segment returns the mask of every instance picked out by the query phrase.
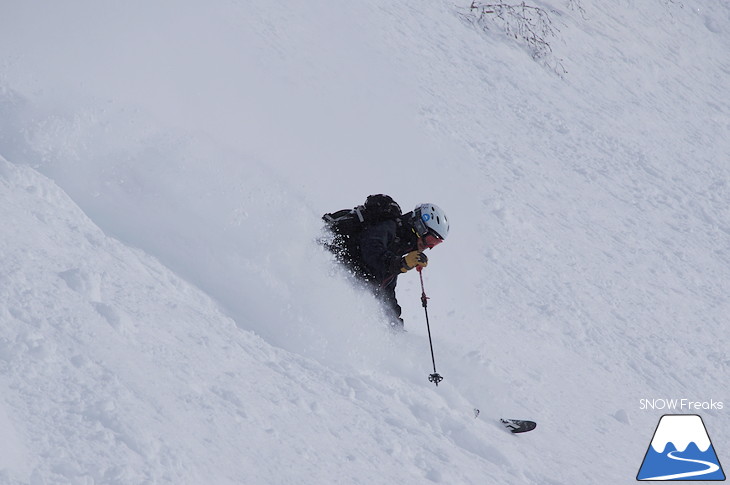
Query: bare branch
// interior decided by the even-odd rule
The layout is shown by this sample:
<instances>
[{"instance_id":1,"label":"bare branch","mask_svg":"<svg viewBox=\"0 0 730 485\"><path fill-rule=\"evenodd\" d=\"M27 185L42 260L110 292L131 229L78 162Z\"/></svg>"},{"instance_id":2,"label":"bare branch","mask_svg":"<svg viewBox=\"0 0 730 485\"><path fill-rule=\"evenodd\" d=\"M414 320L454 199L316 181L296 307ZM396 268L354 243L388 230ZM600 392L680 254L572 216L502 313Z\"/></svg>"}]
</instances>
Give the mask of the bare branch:
<instances>
[{"instance_id":1,"label":"bare branch","mask_svg":"<svg viewBox=\"0 0 730 485\"><path fill-rule=\"evenodd\" d=\"M473 0L470 7L470 14L464 17L469 19L485 30L490 30L497 25L505 34L525 44L532 58L550 67L561 77L567 72L562 65L562 61L553 59L551 46L547 39L556 37L559 31L552 21L549 12L542 8L528 5L524 2L512 5L503 2L489 3ZM581 9L579 0L575 0L577 6Z\"/></svg>"}]
</instances>

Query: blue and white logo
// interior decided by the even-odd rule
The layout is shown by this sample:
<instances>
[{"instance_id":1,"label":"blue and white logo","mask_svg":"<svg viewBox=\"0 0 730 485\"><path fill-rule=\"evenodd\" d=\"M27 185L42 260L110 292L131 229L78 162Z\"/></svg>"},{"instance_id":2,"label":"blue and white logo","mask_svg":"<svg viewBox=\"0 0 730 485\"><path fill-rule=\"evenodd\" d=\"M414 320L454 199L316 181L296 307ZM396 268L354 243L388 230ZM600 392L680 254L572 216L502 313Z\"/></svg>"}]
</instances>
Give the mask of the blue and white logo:
<instances>
[{"instance_id":1,"label":"blue and white logo","mask_svg":"<svg viewBox=\"0 0 730 485\"><path fill-rule=\"evenodd\" d=\"M431 215L427 213L423 213L421 217L424 222L428 222L431 218Z\"/></svg>"},{"instance_id":2,"label":"blue and white logo","mask_svg":"<svg viewBox=\"0 0 730 485\"><path fill-rule=\"evenodd\" d=\"M637 480L648 481L689 480L708 481L722 481L726 478L718 459L702 419L699 415L664 415L660 420L637 476Z\"/></svg>"}]
</instances>

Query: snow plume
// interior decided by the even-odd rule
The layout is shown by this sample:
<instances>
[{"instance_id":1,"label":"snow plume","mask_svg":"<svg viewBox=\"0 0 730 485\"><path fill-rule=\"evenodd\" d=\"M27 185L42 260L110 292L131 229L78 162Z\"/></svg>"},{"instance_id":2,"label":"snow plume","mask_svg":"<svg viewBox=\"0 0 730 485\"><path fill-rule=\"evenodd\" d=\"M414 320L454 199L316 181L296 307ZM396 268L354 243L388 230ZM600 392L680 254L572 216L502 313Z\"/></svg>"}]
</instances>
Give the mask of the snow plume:
<instances>
[{"instance_id":1,"label":"snow plume","mask_svg":"<svg viewBox=\"0 0 730 485\"><path fill-rule=\"evenodd\" d=\"M331 480L346 465L349 476L377 482L384 463L390 462L395 475L406 481L414 474L440 475L436 464L450 439L433 439L433 427L451 429L469 446L481 447L477 435L466 427L468 421L434 393L416 392L410 384L389 375L372 340L396 352L388 334L377 327L360 331L360 345L369 348L373 372L352 368L363 362L356 341L337 336L324 315L323 327L334 332L315 338L295 328L305 320L306 310L293 310L291 330L303 353L333 359L328 337L349 348L337 349L352 360L349 371L327 367L309 358L277 348L238 326L220 310L218 304L169 271L156 260L103 234L56 185L31 169L1 160L2 219L11 229L3 239L2 312L4 331L0 344L3 396L0 418L3 434L2 483L229 483L302 483ZM401 357L412 353L412 341L399 344ZM348 335L356 319L349 318L338 332ZM440 410L445 422L428 415L431 408ZM341 293L355 302L359 297L345 287ZM269 321L273 326L280 309L271 308ZM465 456L459 476L470 475ZM395 467L402 459L414 464L409 468ZM419 415L432 424L421 425ZM342 354L338 363L348 362Z\"/></svg>"}]
</instances>

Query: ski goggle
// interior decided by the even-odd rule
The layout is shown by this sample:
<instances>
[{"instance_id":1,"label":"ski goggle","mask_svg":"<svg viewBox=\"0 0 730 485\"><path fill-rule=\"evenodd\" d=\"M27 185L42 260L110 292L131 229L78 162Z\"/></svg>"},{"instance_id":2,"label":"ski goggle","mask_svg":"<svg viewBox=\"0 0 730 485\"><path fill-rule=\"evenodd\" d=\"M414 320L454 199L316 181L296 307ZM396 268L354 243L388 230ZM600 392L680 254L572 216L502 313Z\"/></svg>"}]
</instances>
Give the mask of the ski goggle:
<instances>
[{"instance_id":1,"label":"ski goggle","mask_svg":"<svg viewBox=\"0 0 730 485\"><path fill-rule=\"evenodd\" d=\"M425 223L429 216L426 214L422 214L417 210L414 222L414 228L416 233L421 239L424 245L430 249L441 243L443 239L435 234L434 234L432 230L427 227Z\"/></svg>"},{"instance_id":2,"label":"ski goggle","mask_svg":"<svg viewBox=\"0 0 730 485\"><path fill-rule=\"evenodd\" d=\"M422 240L425 246L431 249L442 242L444 240L430 232L429 232L424 236L423 235Z\"/></svg>"}]
</instances>

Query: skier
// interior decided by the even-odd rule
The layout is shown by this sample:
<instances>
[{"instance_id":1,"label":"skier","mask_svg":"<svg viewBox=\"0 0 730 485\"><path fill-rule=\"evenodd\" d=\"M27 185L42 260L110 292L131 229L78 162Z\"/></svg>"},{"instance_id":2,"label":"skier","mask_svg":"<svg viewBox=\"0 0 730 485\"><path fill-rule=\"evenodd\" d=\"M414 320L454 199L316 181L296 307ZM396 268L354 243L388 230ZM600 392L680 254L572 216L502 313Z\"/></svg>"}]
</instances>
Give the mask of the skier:
<instances>
[{"instance_id":1,"label":"skier","mask_svg":"<svg viewBox=\"0 0 730 485\"><path fill-rule=\"evenodd\" d=\"M330 230L337 235L334 241L329 247L337 256L339 260L348 266L354 274L370 284L376 294L381 300L390 324L395 329L403 329L403 322L395 291L398 276L415 268L426 268L429 259L423 252L427 249L431 249L442 242L448 236L449 224L447 217L439 207L433 204L418 204L412 212L400 215L400 208L390 197L381 194L368 197L364 206L360 206L350 211L342 211L332 214L327 214L322 218L329 223ZM359 216L359 223L348 223L337 226L337 221L347 217L351 219Z\"/></svg>"}]
</instances>

